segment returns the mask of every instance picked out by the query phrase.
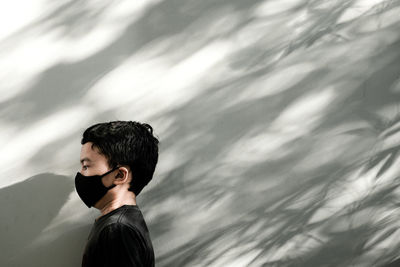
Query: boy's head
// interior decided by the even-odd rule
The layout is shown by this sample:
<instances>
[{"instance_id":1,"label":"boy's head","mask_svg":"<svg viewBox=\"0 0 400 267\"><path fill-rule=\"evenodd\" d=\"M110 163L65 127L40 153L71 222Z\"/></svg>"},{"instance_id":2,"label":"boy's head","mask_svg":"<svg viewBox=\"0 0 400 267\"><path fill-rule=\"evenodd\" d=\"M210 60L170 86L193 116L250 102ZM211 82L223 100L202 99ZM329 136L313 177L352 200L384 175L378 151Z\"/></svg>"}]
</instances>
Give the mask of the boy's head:
<instances>
[{"instance_id":1,"label":"boy's head","mask_svg":"<svg viewBox=\"0 0 400 267\"><path fill-rule=\"evenodd\" d=\"M149 124L132 121L111 121L113 122L99 123L91 126L84 131L81 143L83 145L89 143L91 147L101 155L104 156L110 170L111 169L120 166L128 166L132 176L129 189L137 196L150 181L152 179L158 159L158 139L153 136L153 129Z\"/></svg>"}]
</instances>

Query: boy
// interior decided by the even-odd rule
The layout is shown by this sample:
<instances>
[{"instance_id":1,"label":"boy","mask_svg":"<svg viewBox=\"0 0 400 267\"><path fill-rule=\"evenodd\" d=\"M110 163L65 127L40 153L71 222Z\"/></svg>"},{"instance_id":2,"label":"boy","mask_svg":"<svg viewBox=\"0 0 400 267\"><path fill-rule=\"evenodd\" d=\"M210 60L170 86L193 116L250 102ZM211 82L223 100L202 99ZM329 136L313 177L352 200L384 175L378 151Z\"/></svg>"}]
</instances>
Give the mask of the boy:
<instances>
[{"instance_id":1,"label":"boy","mask_svg":"<svg viewBox=\"0 0 400 267\"><path fill-rule=\"evenodd\" d=\"M141 191L151 181L158 159L158 139L153 136L153 129L149 124L130 121L111 121L113 122L95 124L84 131L81 142L82 146L80 155L81 171L76 174L75 181L76 190L81 199L89 208L94 207L100 210L102 215L96 219L88 238L82 261L82 267L99 267L140 266L149 267L154 266L155 258L152 244L146 223L135 199Z\"/></svg>"}]
</instances>

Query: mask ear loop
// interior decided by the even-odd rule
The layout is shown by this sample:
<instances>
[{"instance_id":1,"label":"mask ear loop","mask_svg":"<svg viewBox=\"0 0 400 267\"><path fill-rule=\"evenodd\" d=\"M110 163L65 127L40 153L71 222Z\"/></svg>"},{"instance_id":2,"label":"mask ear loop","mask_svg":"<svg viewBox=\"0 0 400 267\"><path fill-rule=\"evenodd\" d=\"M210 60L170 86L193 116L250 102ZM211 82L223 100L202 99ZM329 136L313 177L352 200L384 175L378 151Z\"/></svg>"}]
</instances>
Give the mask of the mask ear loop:
<instances>
[{"instance_id":1,"label":"mask ear loop","mask_svg":"<svg viewBox=\"0 0 400 267\"><path fill-rule=\"evenodd\" d=\"M101 176L104 177L106 175L119 168L119 166L116 167L104 174ZM113 184L111 186L107 187L108 190L113 188L117 185Z\"/></svg>"},{"instance_id":2,"label":"mask ear loop","mask_svg":"<svg viewBox=\"0 0 400 267\"><path fill-rule=\"evenodd\" d=\"M100 176L103 177L109 174L115 170L119 168L119 166L116 167L107 172Z\"/></svg>"}]
</instances>

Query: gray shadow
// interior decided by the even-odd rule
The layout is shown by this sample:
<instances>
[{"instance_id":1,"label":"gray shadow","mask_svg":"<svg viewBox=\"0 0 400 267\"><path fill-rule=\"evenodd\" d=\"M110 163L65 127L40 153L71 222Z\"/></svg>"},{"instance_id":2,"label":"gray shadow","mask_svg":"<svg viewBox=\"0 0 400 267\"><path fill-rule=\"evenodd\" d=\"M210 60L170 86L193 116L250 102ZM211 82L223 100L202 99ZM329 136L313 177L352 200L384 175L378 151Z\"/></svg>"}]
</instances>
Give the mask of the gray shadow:
<instances>
[{"instance_id":1,"label":"gray shadow","mask_svg":"<svg viewBox=\"0 0 400 267\"><path fill-rule=\"evenodd\" d=\"M84 248L91 225L89 224L84 226L76 227L71 230L60 233L57 237L48 242L33 246L25 250L20 254L9 262L7 266L12 267L24 266L37 267L50 267L54 266L65 267L80 267L81 265Z\"/></svg>"},{"instance_id":2,"label":"gray shadow","mask_svg":"<svg viewBox=\"0 0 400 267\"><path fill-rule=\"evenodd\" d=\"M0 266L8 266L11 259L20 257L22 249L29 245L35 238L39 237L42 231L58 213L60 209L66 202L69 195L74 187L72 179L64 176L48 173L44 173L29 178L21 182L0 189L0 201L2 204L2 208L0 224L0 234L2 241L0 244L1 258ZM51 247L52 243L47 245Z\"/></svg>"}]
</instances>

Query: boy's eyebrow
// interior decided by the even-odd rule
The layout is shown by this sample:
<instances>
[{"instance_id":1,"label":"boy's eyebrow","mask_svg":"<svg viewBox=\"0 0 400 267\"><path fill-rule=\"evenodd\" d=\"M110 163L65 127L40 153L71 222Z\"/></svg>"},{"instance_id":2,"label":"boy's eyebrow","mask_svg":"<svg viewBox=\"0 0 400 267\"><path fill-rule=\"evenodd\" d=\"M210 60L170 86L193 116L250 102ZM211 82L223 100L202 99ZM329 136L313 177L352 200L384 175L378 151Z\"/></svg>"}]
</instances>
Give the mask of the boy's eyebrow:
<instances>
[{"instance_id":1,"label":"boy's eyebrow","mask_svg":"<svg viewBox=\"0 0 400 267\"><path fill-rule=\"evenodd\" d=\"M92 161L88 158L86 157L82 159L80 159L80 163L83 163L85 161L89 162Z\"/></svg>"}]
</instances>

